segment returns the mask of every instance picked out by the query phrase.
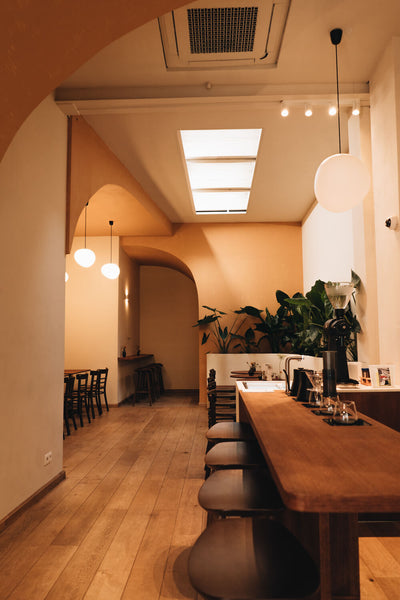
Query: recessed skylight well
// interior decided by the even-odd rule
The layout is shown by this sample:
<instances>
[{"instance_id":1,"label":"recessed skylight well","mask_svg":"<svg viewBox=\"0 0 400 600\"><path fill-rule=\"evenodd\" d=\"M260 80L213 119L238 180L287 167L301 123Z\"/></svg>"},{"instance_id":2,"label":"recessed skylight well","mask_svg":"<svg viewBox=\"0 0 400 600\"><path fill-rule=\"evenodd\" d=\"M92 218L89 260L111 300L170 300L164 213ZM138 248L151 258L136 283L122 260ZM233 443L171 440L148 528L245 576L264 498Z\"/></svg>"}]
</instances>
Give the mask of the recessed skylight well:
<instances>
[{"instance_id":1,"label":"recessed skylight well","mask_svg":"<svg viewBox=\"0 0 400 600\"><path fill-rule=\"evenodd\" d=\"M184 130L180 132L190 185L196 213L201 214L207 214L246 213L254 172L261 134L261 129L230 129L228 130Z\"/></svg>"}]
</instances>

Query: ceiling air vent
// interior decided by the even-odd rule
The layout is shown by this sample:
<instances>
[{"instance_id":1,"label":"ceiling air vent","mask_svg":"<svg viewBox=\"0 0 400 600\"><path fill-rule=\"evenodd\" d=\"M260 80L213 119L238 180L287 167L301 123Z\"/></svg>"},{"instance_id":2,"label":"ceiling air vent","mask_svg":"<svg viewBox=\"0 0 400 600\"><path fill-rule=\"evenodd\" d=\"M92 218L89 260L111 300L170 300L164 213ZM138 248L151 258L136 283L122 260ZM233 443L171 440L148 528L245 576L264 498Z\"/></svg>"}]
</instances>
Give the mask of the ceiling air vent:
<instances>
[{"instance_id":1,"label":"ceiling air vent","mask_svg":"<svg viewBox=\"0 0 400 600\"><path fill-rule=\"evenodd\" d=\"M233 0L229 2L207 3L199 1L190 5L167 14L159 19L160 30L166 65L170 70L187 69L208 69L248 67L267 67L276 66L278 58L291 0Z\"/></svg>"}]
</instances>

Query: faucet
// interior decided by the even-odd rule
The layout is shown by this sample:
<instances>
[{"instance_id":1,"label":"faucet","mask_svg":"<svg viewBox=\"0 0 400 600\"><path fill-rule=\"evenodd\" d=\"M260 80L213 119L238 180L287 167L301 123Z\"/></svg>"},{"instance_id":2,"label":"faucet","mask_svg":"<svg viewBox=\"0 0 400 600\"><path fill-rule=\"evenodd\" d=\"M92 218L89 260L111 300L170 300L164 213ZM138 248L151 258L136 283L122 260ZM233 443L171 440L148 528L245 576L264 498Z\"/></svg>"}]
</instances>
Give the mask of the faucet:
<instances>
[{"instance_id":1,"label":"faucet","mask_svg":"<svg viewBox=\"0 0 400 600\"><path fill-rule=\"evenodd\" d=\"M304 355L288 355L285 359L284 374L285 372L286 382L286 387L285 391L288 396L291 392L290 387L290 362L293 360L300 360L300 361L304 360Z\"/></svg>"}]
</instances>

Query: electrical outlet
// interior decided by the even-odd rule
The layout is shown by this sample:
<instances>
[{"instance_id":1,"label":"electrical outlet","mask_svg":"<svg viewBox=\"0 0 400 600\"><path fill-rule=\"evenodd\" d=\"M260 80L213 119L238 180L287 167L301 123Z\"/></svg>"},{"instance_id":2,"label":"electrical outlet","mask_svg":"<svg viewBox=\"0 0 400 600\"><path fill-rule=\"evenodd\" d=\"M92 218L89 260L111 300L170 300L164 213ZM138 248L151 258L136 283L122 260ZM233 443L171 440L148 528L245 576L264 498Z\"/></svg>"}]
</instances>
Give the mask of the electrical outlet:
<instances>
[{"instance_id":1,"label":"electrical outlet","mask_svg":"<svg viewBox=\"0 0 400 600\"><path fill-rule=\"evenodd\" d=\"M52 460L52 452L50 451L44 455L44 466L47 466Z\"/></svg>"}]
</instances>

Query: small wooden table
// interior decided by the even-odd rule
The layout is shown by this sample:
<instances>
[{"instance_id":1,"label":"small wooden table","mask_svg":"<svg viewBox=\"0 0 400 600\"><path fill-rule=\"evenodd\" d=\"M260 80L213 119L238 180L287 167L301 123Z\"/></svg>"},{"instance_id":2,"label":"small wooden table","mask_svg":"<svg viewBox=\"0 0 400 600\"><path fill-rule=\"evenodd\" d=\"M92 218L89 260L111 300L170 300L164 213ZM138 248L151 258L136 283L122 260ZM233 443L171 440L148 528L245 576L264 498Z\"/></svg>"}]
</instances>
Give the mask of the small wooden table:
<instances>
[{"instance_id":1,"label":"small wooden table","mask_svg":"<svg viewBox=\"0 0 400 600\"><path fill-rule=\"evenodd\" d=\"M64 369L64 375L74 375L80 373L88 372L91 370L89 369Z\"/></svg>"},{"instance_id":2,"label":"small wooden table","mask_svg":"<svg viewBox=\"0 0 400 600\"><path fill-rule=\"evenodd\" d=\"M265 393L239 392L239 419L250 422L287 509L286 523L305 545L319 565L321 581L321 600L356 600L360 599L357 513L391 513L400 511L400 433L393 430L367 417L360 416L371 425L357 426L332 426L281 391Z\"/></svg>"}]
</instances>

